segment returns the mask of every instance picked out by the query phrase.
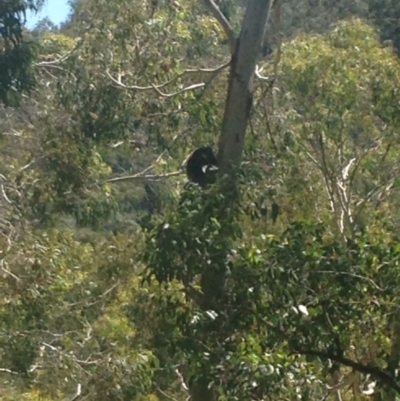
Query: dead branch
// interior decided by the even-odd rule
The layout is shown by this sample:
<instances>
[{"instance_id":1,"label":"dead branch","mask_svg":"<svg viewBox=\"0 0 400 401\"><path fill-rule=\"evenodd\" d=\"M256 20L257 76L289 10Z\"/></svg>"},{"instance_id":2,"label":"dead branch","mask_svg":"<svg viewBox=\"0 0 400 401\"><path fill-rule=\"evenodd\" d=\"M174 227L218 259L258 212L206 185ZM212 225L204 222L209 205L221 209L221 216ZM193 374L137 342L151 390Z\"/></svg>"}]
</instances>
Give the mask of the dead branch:
<instances>
[{"instance_id":1,"label":"dead branch","mask_svg":"<svg viewBox=\"0 0 400 401\"><path fill-rule=\"evenodd\" d=\"M155 90L160 96L168 98L173 97L179 94L189 91L204 87L205 85L205 83L201 83L197 84L191 85L175 92L167 94L162 92L155 86L152 87L155 89Z\"/></svg>"},{"instance_id":2,"label":"dead branch","mask_svg":"<svg viewBox=\"0 0 400 401\"><path fill-rule=\"evenodd\" d=\"M256 64L255 72L255 76L259 79L264 81L271 82L273 81L273 77L266 76L262 76L261 73L263 69L263 67L259 68L258 64L257 66Z\"/></svg>"},{"instance_id":3,"label":"dead branch","mask_svg":"<svg viewBox=\"0 0 400 401\"><path fill-rule=\"evenodd\" d=\"M13 371L9 369L4 368L0 368L0 372L5 373L7 373L13 375L18 375L19 373L15 371Z\"/></svg>"},{"instance_id":4,"label":"dead branch","mask_svg":"<svg viewBox=\"0 0 400 401\"><path fill-rule=\"evenodd\" d=\"M65 60L80 46L82 42L80 41L78 41L73 48L68 51L64 54L60 56L58 54L57 56L59 57L53 60L39 62L34 64L35 67L46 67L55 66L55 65L60 63Z\"/></svg>"},{"instance_id":5,"label":"dead branch","mask_svg":"<svg viewBox=\"0 0 400 401\"><path fill-rule=\"evenodd\" d=\"M157 85L152 84L148 86L142 86L134 85L130 86L122 83L122 76L125 74L119 73L117 78L113 77L108 69L106 71L107 76L111 79L113 83L122 88L128 90L145 91L154 90L158 91L173 83L183 76L190 74L203 73L210 74L214 74L221 71L226 68L230 65L230 61L215 68L205 68L187 69L169 80L161 84ZM204 83L198 83L190 86L179 91L179 93L189 90L196 89L205 85ZM176 94L171 94L169 95L160 93L163 96L173 96Z\"/></svg>"},{"instance_id":6,"label":"dead branch","mask_svg":"<svg viewBox=\"0 0 400 401\"><path fill-rule=\"evenodd\" d=\"M184 173L183 171L176 171L174 172L162 174L156 175L158 174L148 175L142 175L142 173L135 174L135 175L119 177L112 178L105 181L106 182L118 182L132 180L140 180L140 179L152 181L156 181L167 178L180 175Z\"/></svg>"},{"instance_id":7,"label":"dead branch","mask_svg":"<svg viewBox=\"0 0 400 401\"><path fill-rule=\"evenodd\" d=\"M81 385L82 384L78 383L76 391L73 397L68 400L70 401L74 401L78 399L81 394Z\"/></svg>"},{"instance_id":8,"label":"dead branch","mask_svg":"<svg viewBox=\"0 0 400 401\"><path fill-rule=\"evenodd\" d=\"M140 172L136 174L129 176L118 177L112 178L105 182L116 182L128 180L143 179L151 180L156 181L160 179L166 178L178 175L183 174L183 168L187 161L190 156L190 153L181 164L178 171L173 172L160 175L148 175L147 172L155 168L155 167L163 158L168 151L166 148L163 152L161 152L154 162L149 166L144 169ZM184 130L178 134L174 135L172 139L172 143L176 142L178 139L190 131L190 128Z\"/></svg>"},{"instance_id":9,"label":"dead branch","mask_svg":"<svg viewBox=\"0 0 400 401\"><path fill-rule=\"evenodd\" d=\"M11 276L12 277L17 281L21 281L21 279L10 271L8 269L8 265L3 259L1 260L0 261L0 267L1 271L7 275Z\"/></svg>"}]
</instances>

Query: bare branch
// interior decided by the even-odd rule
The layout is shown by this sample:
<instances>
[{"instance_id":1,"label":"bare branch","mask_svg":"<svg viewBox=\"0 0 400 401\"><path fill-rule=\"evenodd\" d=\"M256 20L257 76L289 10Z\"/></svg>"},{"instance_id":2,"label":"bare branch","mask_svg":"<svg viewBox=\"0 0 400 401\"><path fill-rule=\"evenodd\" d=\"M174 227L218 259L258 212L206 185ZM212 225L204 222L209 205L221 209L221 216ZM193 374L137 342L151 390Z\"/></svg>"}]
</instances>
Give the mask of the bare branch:
<instances>
[{"instance_id":1,"label":"bare branch","mask_svg":"<svg viewBox=\"0 0 400 401\"><path fill-rule=\"evenodd\" d=\"M185 382L184 378L180 371L177 369L175 369L175 373L177 376L180 382L183 389L187 391L189 390L189 389L186 383Z\"/></svg>"},{"instance_id":2,"label":"bare branch","mask_svg":"<svg viewBox=\"0 0 400 401\"><path fill-rule=\"evenodd\" d=\"M70 401L74 401L78 399L81 394L81 385L82 384L78 383L75 395L70 399L68 400Z\"/></svg>"},{"instance_id":3,"label":"bare branch","mask_svg":"<svg viewBox=\"0 0 400 401\"><path fill-rule=\"evenodd\" d=\"M9 369L4 368L0 368L0 372L6 373L14 375L18 375L19 373L15 371L13 371Z\"/></svg>"},{"instance_id":4,"label":"bare branch","mask_svg":"<svg viewBox=\"0 0 400 401\"><path fill-rule=\"evenodd\" d=\"M42 345L61 355L66 358L75 362L81 365L99 365L101 361L100 359L96 360L90 360L91 356L90 356L85 360L81 360L70 354L68 354L62 351L57 347L53 346L50 344L43 342L42 341Z\"/></svg>"},{"instance_id":5,"label":"bare branch","mask_svg":"<svg viewBox=\"0 0 400 401\"><path fill-rule=\"evenodd\" d=\"M35 64L36 67L55 67L55 65L65 60L75 49L75 47L69 51L64 55L52 61L46 61L40 62ZM61 68L60 66L59 68Z\"/></svg>"},{"instance_id":6,"label":"bare branch","mask_svg":"<svg viewBox=\"0 0 400 401\"><path fill-rule=\"evenodd\" d=\"M148 180L153 180L151 181L159 180L171 177L180 175L184 173L183 171L176 171L174 172L162 174L156 175L158 174L150 175L142 175L142 173L137 174L129 176L117 177L106 180L105 182L118 182L132 180L141 180L139 179Z\"/></svg>"},{"instance_id":7,"label":"bare branch","mask_svg":"<svg viewBox=\"0 0 400 401\"><path fill-rule=\"evenodd\" d=\"M382 194L391 190L397 177L393 177L392 179L388 180L388 182L386 182L376 186L376 187L369 191L367 195L362 200L358 201L356 205L358 214L361 210L370 199L382 188L385 188L382 192Z\"/></svg>"},{"instance_id":8,"label":"bare branch","mask_svg":"<svg viewBox=\"0 0 400 401\"><path fill-rule=\"evenodd\" d=\"M106 70L106 75L118 86L124 89L129 90L143 91L156 90L161 96L168 97L174 96L179 93L186 91L196 89L206 85L203 83L195 84L183 89L182 89L174 94L164 94L159 90L169 85L176 81L180 78L186 75L191 74L203 73L210 74L214 74L221 71L226 68L230 65L230 61L215 68L205 68L187 69L182 72L171 79L161 84L157 85L152 84L148 86L140 86L134 85L130 86L122 83L122 78L123 74L119 73L118 78L114 78L111 74L109 70Z\"/></svg>"},{"instance_id":9,"label":"bare branch","mask_svg":"<svg viewBox=\"0 0 400 401\"><path fill-rule=\"evenodd\" d=\"M214 68L204 68L186 69L181 75L198 73L202 73L213 74L222 70L226 68L230 65L230 61L229 61L224 64L218 67Z\"/></svg>"},{"instance_id":10,"label":"bare branch","mask_svg":"<svg viewBox=\"0 0 400 401\"><path fill-rule=\"evenodd\" d=\"M1 193L3 197L7 202L7 203L11 205L12 204L14 203L8 198L8 197L5 191L4 186L2 183L0 186Z\"/></svg>"},{"instance_id":11,"label":"bare branch","mask_svg":"<svg viewBox=\"0 0 400 401\"><path fill-rule=\"evenodd\" d=\"M205 4L219 23L224 31L228 39L229 45L232 56L235 52L236 46L236 42L237 40L234 34L233 30L225 16L214 2L213 0L204 0Z\"/></svg>"},{"instance_id":12,"label":"bare branch","mask_svg":"<svg viewBox=\"0 0 400 401\"><path fill-rule=\"evenodd\" d=\"M78 47L81 43L77 43L74 47L63 55L56 59L39 62L34 64L35 67L42 68L52 68L61 70L65 72L66 72L66 70L58 64L59 64L67 59Z\"/></svg>"},{"instance_id":13,"label":"bare branch","mask_svg":"<svg viewBox=\"0 0 400 401\"><path fill-rule=\"evenodd\" d=\"M21 279L17 276L7 269L8 268L8 264L2 259L0 262L0 268L2 272L12 277L17 281L21 281Z\"/></svg>"},{"instance_id":14,"label":"bare branch","mask_svg":"<svg viewBox=\"0 0 400 401\"><path fill-rule=\"evenodd\" d=\"M35 67L46 67L53 66L60 63L64 61L76 50L84 43L82 40L78 40L75 44L72 49L69 50L64 54L60 56L58 55L57 54L58 58L51 60L39 62L34 64ZM89 27L87 27L86 32L89 32L93 26L91 23Z\"/></svg>"},{"instance_id":15,"label":"bare branch","mask_svg":"<svg viewBox=\"0 0 400 401\"><path fill-rule=\"evenodd\" d=\"M60 66L52 64L53 63L42 63L37 67L44 68L52 68L56 69L66 72L68 71L64 68Z\"/></svg>"},{"instance_id":16,"label":"bare branch","mask_svg":"<svg viewBox=\"0 0 400 401\"><path fill-rule=\"evenodd\" d=\"M173 172L164 174L156 175L151 175L145 174L149 171L155 168L156 165L162 160L164 156L168 151L166 148L156 159L152 164L140 172L136 174L129 176L118 177L112 178L104 182L116 182L129 180L142 179L153 180L153 181L183 174L183 168L187 161L190 156L189 154L181 164L178 171ZM174 135L172 139L172 143L176 142L178 139L190 131L190 128L184 130L178 134Z\"/></svg>"},{"instance_id":17,"label":"bare branch","mask_svg":"<svg viewBox=\"0 0 400 401\"><path fill-rule=\"evenodd\" d=\"M259 67L257 64L255 70L255 75L258 79L269 82L272 82L274 77L264 76L261 75L261 73L263 69L263 67L259 68Z\"/></svg>"},{"instance_id":18,"label":"bare branch","mask_svg":"<svg viewBox=\"0 0 400 401\"><path fill-rule=\"evenodd\" d=\"M175 96L182 93L200 88L205 86L205 83L201 83L199 84L195 84L184 88L173 93L167 94L162 92L155 86L153 86L153 87L160 96L168 98Z\"/></svg>"},{"instance_id":19,"label":"bare branch","mask_svg":"<svg viewBox=\"0 0 400 401\"><path fill-rule=\"evenodd\" d=\"M166 398L173 401L177 401L177 399L173 397L170 396L163 391L159 388L157 388L157 391Z\"/></svg>"}]
</instances>

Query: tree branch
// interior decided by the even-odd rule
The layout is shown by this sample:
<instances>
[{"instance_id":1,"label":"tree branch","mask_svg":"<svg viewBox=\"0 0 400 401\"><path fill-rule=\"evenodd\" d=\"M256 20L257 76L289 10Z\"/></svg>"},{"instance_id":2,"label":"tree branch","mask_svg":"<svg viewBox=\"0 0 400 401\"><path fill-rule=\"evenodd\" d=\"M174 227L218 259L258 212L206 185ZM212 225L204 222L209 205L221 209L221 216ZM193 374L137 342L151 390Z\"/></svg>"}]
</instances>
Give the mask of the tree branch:
<instances>
[{"instance_id":1,"label":"tree branch","mask_svg":"<svg viewBox=\"0 0 400 401\"><path fill-rule=\"evenodd\" d=\"M81 393L81 385L82 384L78 383L76 391L74 395L71 399L68 400L70 401L75 401L80 397Z\"/></svg>"},{"instance_id":2,"label":"tree branch","mask_svg":"<svg viewBox=\"0 0 400 401\"><path fill-rule=\"evenodd\" d=\"M230 65L230 61L226 63L215 68L201 68L187 69L182 72L169 80L161 84L157 85L153 84L146 86L140 86L134 85L130 86L122 83L122 77L125 73L119 73L117 78L113 77L108 69L106 70L106 74L111 80L117 86L127 90L145 91L154 90L159 94L164 97L171 97L183 92L190 90L196 89L205 86L205 83L194 84L179 90L177 92L169 94L161 92L161 89L167 86L176 81L180 78L186 75L199 73L212 74L218 73Z\"/></svg>"},{"instance_id":3,"label":"tree branch","mask_svg":"<svg viewBox=\"0 0 400 401\"><path fill-rule=\"evenodd\" d=\"M337 354L333 352L327 352L315 350L299 349L294 350L299 354L304 355L315 356L324 359L330 359L337 362L341 363L341 364L352 368L360 373L369 374L373 376L389 387L393 389L400 394L400 385L395 381L393 377L383 370L375 366L369 365L365 365L347 358L343 356Z\"/></svg>"},{"instance_id":4,"label":"tree branch","mask_svg":"<svg viewBox=\"0 0 400 401\"><path fill-rule=\"evenodd\" d=\"M235 52L236 46L236 42L237 40L231 27L228 21L224 15L218 7L214 2L213 0L204 0L204 2L206 6L217 20L221 26L225 33L228 39L229 45L232 56Z\"/></svg>"},{"instance_id":5,"label":"tree branch","mask_svg":"<svg viewBox=\"0 0 400 401\"><path fill-rule=\"evenodd\" d=\"M167 178L180 175L184 173L183 171L174 171L176 172L172 172L163 174L158 174L145 175L141 174L141 173L129 176L125 176L112 178L105 181L106 182L118 182L130 180L138 180L142 179L147 180L158 180Z\"/></svg>"},{"instance_id":6,"label":"tree branch","mask_svg":"<svg viewBox=\"0 0 400 401\"><path fill-rule=\"evenodd\" d=\"M19 373L15 371L13 371L9 369L4 368L0 368L0 372L3 373L7 373L13 375L18 375Z\"/></svg>"},{"instance_id":7,"label":"tree branch","mask_svg":"<svg viewBox=\"0 0 400 401\"><path fill-rule=\"evenodd\" d=\"M243 149L245 136L253 100L253 80L255 73L256 63L259 56L261 45L264 35L266 22L268 18L271 2L266 0L249 0L246 9L239 38L237 41L237 47L233 55L228 87L228 92L222 126L222 130L219 143L218 162L221 173L225 175L232 165L239 165L241 160Z\"/></svg>"},{"instance_id":8,"label":"tree branch","mask_svg":"<svg viewBox=\"0 0 400 401\"><path fill-rule=\"evenodd\" d=\"M177 91L172 93L164 93L161 91L155 86L153 86L154 89L160 96L170 98L182 93L200 88L204 87L205 85L205 83L201 83L197 84L194 84Z\"/></svg>"}]
</instances>

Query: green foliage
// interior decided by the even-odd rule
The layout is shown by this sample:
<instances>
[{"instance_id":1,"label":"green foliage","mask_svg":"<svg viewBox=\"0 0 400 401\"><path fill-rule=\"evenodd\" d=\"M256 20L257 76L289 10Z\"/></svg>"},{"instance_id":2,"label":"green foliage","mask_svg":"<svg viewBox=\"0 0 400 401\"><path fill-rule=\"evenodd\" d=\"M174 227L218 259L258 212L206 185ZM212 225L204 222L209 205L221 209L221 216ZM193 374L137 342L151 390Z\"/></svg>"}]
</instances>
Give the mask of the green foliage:
<instances>
[{"instance_id":1,"label":"green foliage","mask_svg":"<svg viewBox=\"0 0 400 401\"><path fill-rule=\"evenodd\" d=\"M35 59L36 53L37 51L35 43L24 42L19 44L12 48L5 46L1 52L0 50L0 100L7 106L13 106L18 105L20 98L20 94L24 92L30 92L33 88L36 82L32 64Z\"/></svg>"},{"instance_id":2,"label":"green foliage","mask_svg":"<svg viewBox=\"0 0 400 401\"><path fill-rule=\"evenodd\" d=\"M190 377L214 383L226 397L242 398L252 394L262 397L272 390L286 400L291 386L302 381L304 374L299 364L303 357L292 357L296 354L308 356L320 351L323 362L322 367L315 366L316 372L324 366L330 356L344 352L352 354L351 346L357 338L359 352L367 352L373 342L376 349L373 363L384 368L390 358L390 324L385 317L396 312L395 301L399 296L398 269L399 249L396 245L389 246L386 238L371 240L365 234L342 242L330 237L323 226L310 223L294 223L280 236L257 235L249 244L243 241L243 233L237 225L238 213L231 213L223 226L216 217L218 208L225 210L221 196L215 198L209 193L195 198L189 195L190 206L183 204L168 220L157 225L148 240L145 260L158 281L174 285L175 280L180 281L193 306L189 308L182 302L170 305L170 318L175 317L175 329L168 345L172 354L176 346L189 357ZM322 389L309 389L320 397ZM379 335L375 329L376 325L383 328ZM213 213L209 215L209 206L213 204ZM399 241L392 238L389 243L395 244ZM283 382L290 376L288 387ZM198 202L202 203L201 212L197 206Z\"/></svg>"},{"instance_id":3,"label":"green foliage","mask_svg":"<svg viewBox=\"0 0 400 401\"><path fill-rule=\"evenodd\" d=\"M240 235L240 228L234 218L225 196L219 192L218 187L212 186L203 192L195 185L189 184L189 188L183 194L177 212L165 217L165 220L157 224L149 240L149 247L145 255L145 261L151 268L150 275L154 274L156 278L160 283L177 279L185 283L189 283L204 270L224 268L226 257L225 253L227 245L226 240L230 241L235 239L236 235Z\"/></svg>"},{"instance_id":4,"label":"green foliage","mask_svg":"<svg viewBox=\"0 0 400 401\"><path fill-rule=\"evenodd\" d=\"M397 57L390 48L382 48L377 33L360 20L351 20L339 24L330 34L315 36L299 36L291 43L284 44L277 87L272 96L275 107L275 116L270 120L275 133L265 147L271 154L271 148L276 150L268 176L275 180L275 188L280 199L278 203L284 203L290 215L308 217L310 213L337 226L334 231L344 231L349 234L355 229L363 229L370 223L382 224L376 220L376 209L383 211L387 207L396 215L397 199L381 189L392 185L396 188L397 155L399 151L400 140L397 130L399 115L399 90L396 86L400 75L400 67ZM266 68L272 73L272 66L265 64ZM393 226L397 231L397 221Z\"/></svg>"},{"instance_id":5,"label":"green foliage","mask_svg":"<svg viewBox=\"0 0 400 401\"><path fill-rule=\"evenodd\" d=\"M375 394L390 401L400 358L398 316L399 290L399 211L398 186L399 61L391 48L378 42L384 35L357 19L344 21L324 35L297 35L289 42L285 40L276 72L275 54L261 62L262 75L275 76L274 85L255 77L255 95L238 192L232 193L228 176L202 190L174 173L195 147L216 144L226 98L226 70L209 71L230 60L222 29L202 6L191 0L173 1L73 1L73 15L60 34L38 29L35 71L37 90L21 100L20 109L0 109L0 271L2 275L0 311L0 372L4 383L0 400L72 399L78 388L86 400L186 400L189 396L181 381L193 391L195 384L212 385L221 400L304 399L329 399L335 396L326 386L339 390L343 400L367 398L363 391L376 380ZM318 2L284 3L282 31L326 32L329 22L353 12L364 16L366 2ZM241 5L230 1L220 2L236 32L240 30ZM11 71L23 80L24 62L33 63L23 55ZM129 180L108 181L118 175L135 177ZM342 381L334 381L337 367ZM10 50L23 49L25 41ZM280 213L274 224L276 204ZM203 83L193 91L186 88ZM306 3L318 3L312 10Z\"/></svg>"},{"instance_id":6,"label":"green foliage","mask_svg":"<svg viewBox=\"0 0 400 401\"><path fill-rule=\"evenodd\" d=\"M117 241L101 242L96 247L78 242L71 231L48 230L44 235L39 232L29 232L8 250L2 261L3 266L12 265L12 273L8 270L2 285L3 300L0 309L0 344L8 352L2 359L2 368L15 374L24 373L27 379L25 383L51 397L74 391L78 382L96 399L131 399L142 393L146 394L151 386L151 376L158 363L151 351L141 348L130 349L130 343L134 337L134 328L127 322L119 307L119 297L123 296L122 287L116 290L118 283L114 272L111 279L106 273L105 268L120 272L119 277L127 279L131 272L132 248L130 242L121 237ZM55 387L50 384L62 374L66 382ZM82 370L78 380L75 375L77 370ZM107 250L117 248L115 254Z\"/></svg>"},{"instance_id":7,"label":"green foliage","mask_svg":"<svg viewBox=\"0 0 400 401\"><path fill-rule=\"evenodd\" d=\"M132 111L126 107L127 105L119 90L110 84L102 84L96 85L80 68L71 75L65 86L59 83L59 88L60 106L63 106L67 112L72 112L73 118L71 122L72 128L81 133L84 138L91 139L95 141L104 141L115 140L125 138Z\"/></svg>"},{"instance_id":8,"label":"green foliage","mask_svg":"<svg viewBox=\"0 0 400 401\"><path fill-rule=\"evenodd\" d=\"M14 45L16 45L22 42L22 27L25 21L27 10L34 11L38 11L43 4L43 0L4 0L2 4L0 17L1 35L4 40L6 45L10 42Z\"/></svg>"},{"instance_id":9,"label":"green foliage","mask_svg":"<svg viewBox=\"0 0 400 401\"><path fill-rule=\"evenodd\" d=\"M376 198L369 198L365 185L378 188L396 177L396 159L398 140L396 129L398 114L392 107L398 104L393 79L399 72L397 60L390 49L381 49L376 32L359 21L355 20L342 24L329 35L299 38L285 47L280 67L281 80L275 93L277 118L272 123L286 134L275 141L276 149L262 159L256 146L261 142L256 133L248 142L248 153L259 163L249 168L241 187L244 198L233 210L217 184L203 191L187 188L179 205L165 215L149 234L144 258L150 275L172 291L179 282L188 300L171 302L166 312L168 319L158 322L175 328L169 332L169 341L163 341L164 354L173 355L178 351L185 353L189 367L187 381L211 383L223 399L261 399L273 393L278 399L290 399L300 393L311 399L324 397L322 383L329 374L329 360L338 360L344 375L356 356L353 346L380 372L390 365L397 342L392 337L392 321L386 317L396 314L395 301L398 297L398 252L396 235L389 234L375 218ZM340 203L344 198L328 198L324 186L332 189L336 185L350 185L348 207L357 212L360 204L372 211L362 224L348 220L345 232L340 228L340 217L329 213L329 200ZM281 235L265 233L276 232L267 222L263 206L275 199L282 205L284 219L289 220L287 210L302 208L305 219L292 219L287 228L280 222ZM394 370L389 370L389 380L380 381L377 392L397 388ZM369 135L379 136L383 146L372 154ZM304 364L319 379L310 384L303 368ZM257 166L263 168L261 161L269 165L265 176L257 175ZM346 168L351 172L351 182L342 184ZM359 138L355 139L351 132L355 126L361 128ZM363 364L357 374L360 379L369 370ZM358 163L354 170L347 166L352 158ZM344 354L348 356L350 363L339 358ZM168 358L161 363L171 363Z\"/></svg>"},{"instance_id":10,"label":"green foliage","mask_svg":"<svg viewBox=\"0 0 400 401\"><path fill-rule=\"evenodd\" d=\"M400 30L398 26L395 22L398 18L400 14L400 7L399 3L388 0L381 1L375 0L368 0L368 10L373 19L375 20L377 25L380 29L380 33L383 40L389 40L397 51L398 55L400 50Z\"/></svg>"},{"instance_id":11,"label":"green foliage","mask_svg":"<svg viewBox=\"0 0 400 401\"><path fill-rule=\"evenodd\" d=\"M27 10L38 11L44 1L40 0L29 0L27 1L3 0L0 11L0 101L7 105L13 106L19 103L21 94L32 90L36 82L32 64L36 57L37 51L37 44L31 41L23 41L23 25L25 22L25 15Z\"/></svg>"}]
</instances>

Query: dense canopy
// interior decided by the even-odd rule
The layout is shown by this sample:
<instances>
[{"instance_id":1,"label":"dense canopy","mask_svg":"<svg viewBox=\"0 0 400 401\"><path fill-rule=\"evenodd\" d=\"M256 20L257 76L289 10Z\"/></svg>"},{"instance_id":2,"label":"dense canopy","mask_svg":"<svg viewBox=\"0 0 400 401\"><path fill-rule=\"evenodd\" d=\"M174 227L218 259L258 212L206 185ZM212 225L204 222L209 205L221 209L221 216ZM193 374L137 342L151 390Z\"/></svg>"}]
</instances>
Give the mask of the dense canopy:
<instances>
[{"instance_id":1,"label":"dense canopy","mask_svg":"<svg viewBox=\"0 0 400 401\"><path fill-rule=\"evenodd\" d=\"M43 2L6 0L0 3L0 276L0 401L16 400L37 401L170 401L357 400L394 401L400 399L400 314L400 168L400 3L387 0L334 1L288 0L174 0L74 0L67 20L59 27L44 19L32 31L25 27L26 12L39 10ZM193 178L191 155L199 148L207 149L208 158L193 166L202 179Z\"/></svg>"}]
</instances>

